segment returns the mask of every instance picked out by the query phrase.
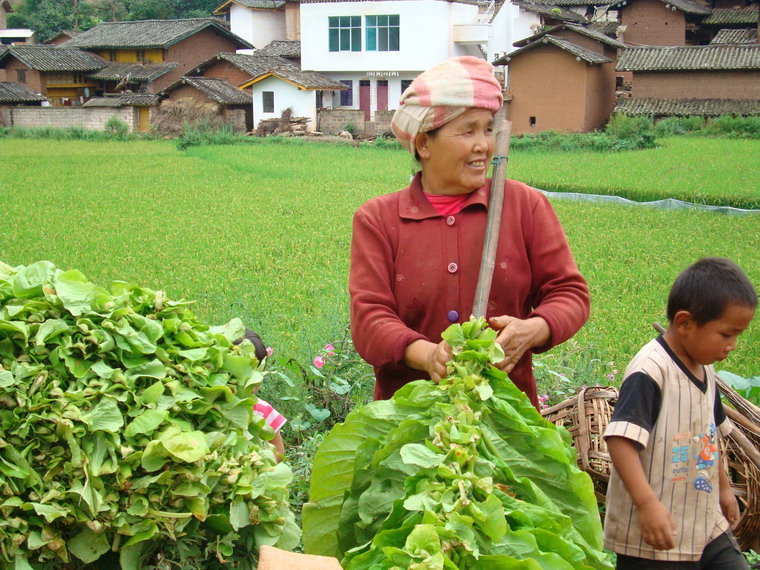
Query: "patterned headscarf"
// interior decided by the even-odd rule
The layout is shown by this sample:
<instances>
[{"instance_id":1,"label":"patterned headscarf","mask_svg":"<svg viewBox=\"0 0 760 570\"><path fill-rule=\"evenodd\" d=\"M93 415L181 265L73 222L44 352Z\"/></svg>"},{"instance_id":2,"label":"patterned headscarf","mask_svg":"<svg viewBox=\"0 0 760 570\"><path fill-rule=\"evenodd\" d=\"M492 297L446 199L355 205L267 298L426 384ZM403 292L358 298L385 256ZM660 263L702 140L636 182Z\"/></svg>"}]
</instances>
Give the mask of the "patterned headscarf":
<instances>
[{"instance_id":1,"label":"patterned headscarf","mask_svg":"<svg viewBox=\"0 0 760 570\"><path fill-rule=\"evenodd\" d=\"M391 127L398 141L410 152L414 154L416 137L421 133L436 129L460 115L470 108L481 108L489 110L495 114L501 106L503 99L501 86L493 75L493 67L487 61L471 56L464 56L449 59L433 67L419 75L402 94L399 107L392 118Z\"/></svg>"}]
</instances>

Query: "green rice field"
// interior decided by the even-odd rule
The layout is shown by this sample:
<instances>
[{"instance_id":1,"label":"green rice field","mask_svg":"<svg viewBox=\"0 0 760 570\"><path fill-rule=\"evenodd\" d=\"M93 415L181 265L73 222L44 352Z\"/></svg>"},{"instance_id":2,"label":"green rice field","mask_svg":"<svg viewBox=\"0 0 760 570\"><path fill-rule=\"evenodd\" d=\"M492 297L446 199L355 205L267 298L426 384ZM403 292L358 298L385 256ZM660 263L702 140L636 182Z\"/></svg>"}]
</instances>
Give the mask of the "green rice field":
<instances>
[{"instance_id":1,"label":"green rice field","mask_svg":"<svg viewBox=\"0 0 760 570\"><path fill-rule=\"evenodd\" d=\"M295 142L195 147L183 152L167 141L105 142L0 139L0 260L15 266L47 258L63 268L77 268L101 285L117 278L164 290L171 296L197 300L196 313L213 325L239 316L274 348L276 357L307 363L322 346L346 336L348 320L347 282L352 214L364 200L405 187L413 166L409 155L397 150ZM664 211L651 208L556 200L553 204L563 223L579 266L592 287L592 319L573 340L541 357L539 365L583 375L582 382L620 380L626 362L653 334L652 321L664 321L664 304L670 284L680 270L701 256L716 255L734 258L760 287L760 215L733 216L690 210ZM670 196L702 202L707 194L734 204L760 204L758 181L760 141L665 139L660 149L615 154L531 153L511 155L508 175L545 189L623 192L628 198L652 199ZM745 376L760 374L760 326L756 320L743 336L739 350L719 366Z\"/></svg>"}]
</instances>

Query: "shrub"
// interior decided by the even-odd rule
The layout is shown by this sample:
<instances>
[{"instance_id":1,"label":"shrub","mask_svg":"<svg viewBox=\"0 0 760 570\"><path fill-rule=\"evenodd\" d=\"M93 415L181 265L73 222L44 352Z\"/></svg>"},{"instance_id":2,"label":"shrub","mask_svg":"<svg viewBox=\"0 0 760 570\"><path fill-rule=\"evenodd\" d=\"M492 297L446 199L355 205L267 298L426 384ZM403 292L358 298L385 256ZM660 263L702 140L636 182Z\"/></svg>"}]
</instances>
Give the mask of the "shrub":
<instances>
[{"instance_id":1,"label":"shrub","mask_svg":"<svg viewBox=\"0 0 760 570\"><path fill-rule=\"evenodd\" d=\"M129 132L129 128L128 124L124 121L115 116L111 116L107 121L104 128L105 132L118 138L122 138L126 136Z\"/></svg>"},{"instance_id":2,"label":"shrub","mask_svg":"<svg viewBox=\"0 0 760 570\"><path fill-rule=\"evenodd\" d=\"M760 117L748 117L724 115L707 122L703 132L710 136L720 136L734 138L751 138L756 139L760 138Z\"/></svg>"},{"instance_id":3,"label":"shrub","mask_svg":"<svg viewBox=\"0 0 760 570\"><path fill-rule=\"evenodd\" d=\"M344 127L343 131L344 130L354 136L356 131L356 127L352 121L349 121Z\"/></svg>"},{"instance_id":4,"label":"shrub","mask_svg":"<svg viewBox=\"0 0 760 570\"><path fill-rule=\"evenodd\" d=\"M614 114L607 125L605 131L608 135L617 140L622 147L627 148L653 148L655 145L655 136L654 123L652 118L648 116L631 116L620 114ZM626 141L624 144L619 141Z\"/></svg>"},{"instance_id":5,"label":"shrub","mask_svg":"<svg viewBox=\"0 0 760 570\"><path fill-rule=\"evenodd\" d=\"M659 120L655 125L655 132L657 137L665 137L697 132L702 130L705 125L705 119L700 116L693 116L689 117L669 117Z\"/></svg>"}]
</instances>

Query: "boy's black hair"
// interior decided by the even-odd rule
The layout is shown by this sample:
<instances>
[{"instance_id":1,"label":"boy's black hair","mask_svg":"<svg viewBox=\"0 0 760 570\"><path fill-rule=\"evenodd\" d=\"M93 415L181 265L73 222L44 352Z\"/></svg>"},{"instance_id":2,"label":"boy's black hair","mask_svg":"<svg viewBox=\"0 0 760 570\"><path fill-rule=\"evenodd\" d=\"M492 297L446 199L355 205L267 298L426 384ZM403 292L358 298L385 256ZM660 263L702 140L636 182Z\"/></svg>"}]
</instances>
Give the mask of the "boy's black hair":
<instances>
[{"instance_id":1,"label":"boy's black hair","mask_svg":"<svg viewBox=\"0 0 760 570\"><path fill-rule=\"evenodd\" d=\"M672 323L677 312L683 310L688 311L697 325L701 326L710 321L720 318L728 306L733 304L745 307L755 308L758 303L757 292L745 273L733 262L727 258L711 257L701 259L688 267L677 277L671 289L667 304L667 319Z\"/></svg>"},{"instance_id":2,"label":"boy's black hair","mask_svg":"<svg viewBox=\"0 0 760 570\"><path fill-rule=\"evenodd\" d=\"M245 339L249 340L253 344L255 348L255 355L258 360L261 361L267 356L266 348L262 340L258 334L254 331L250 329L246 328L244 335L242 338L236 340L233 344L239 344Z\"/></svg>"}]
</instances>

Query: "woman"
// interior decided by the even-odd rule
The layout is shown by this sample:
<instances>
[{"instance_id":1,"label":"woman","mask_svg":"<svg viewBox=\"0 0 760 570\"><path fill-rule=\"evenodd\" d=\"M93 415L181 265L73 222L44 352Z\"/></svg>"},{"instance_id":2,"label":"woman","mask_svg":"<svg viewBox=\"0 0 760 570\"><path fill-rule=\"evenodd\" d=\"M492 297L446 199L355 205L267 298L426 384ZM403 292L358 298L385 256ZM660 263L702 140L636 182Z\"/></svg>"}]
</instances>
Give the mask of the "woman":
<instances>
[{"instance_id":1,"label":"woman","mask_svg":"<svg viewBox=\"0 0 760 570\"><path fill-rule=\"evenodd\" d=\"M490 185L486 175L495 145L493 119L502 102L501 85L494 79L491 65L473 56L449 59L418 76L403 94L391 126L398 139L417 159L421 167L407 189L370 200L354 216L350 279L352 337L359 354L376 369L375 399L387 399L406 382L427 377L436 381L446 375L446 363L450 358L450 348L440 335L452 323L468 320L473 304L484 240ZM539 192L519 182L507 180L494 276L486 315L491 327L499 331L497 339L504 349L505 359L498 365L538 408L535 380L532 373L532 353L544 351L570 338L589 318L588 286L578 271L561 226L547 199Z\"/></svg>"}]
</instances>

